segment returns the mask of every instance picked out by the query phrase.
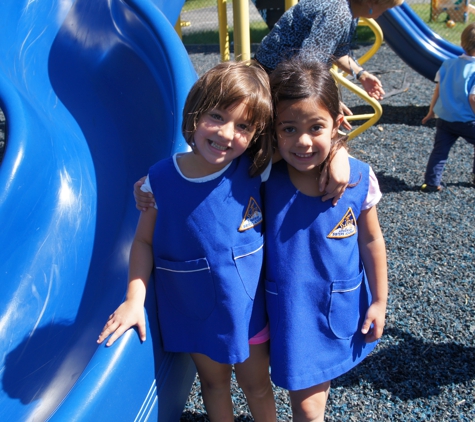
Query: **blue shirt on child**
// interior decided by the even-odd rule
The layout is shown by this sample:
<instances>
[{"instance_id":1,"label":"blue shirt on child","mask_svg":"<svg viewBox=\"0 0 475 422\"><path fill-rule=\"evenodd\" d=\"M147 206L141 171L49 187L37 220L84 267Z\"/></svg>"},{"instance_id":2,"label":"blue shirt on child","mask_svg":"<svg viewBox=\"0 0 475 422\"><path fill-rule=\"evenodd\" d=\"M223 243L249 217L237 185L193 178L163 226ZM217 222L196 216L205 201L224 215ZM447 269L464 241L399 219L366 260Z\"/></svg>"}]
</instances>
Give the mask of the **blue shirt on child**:
<instances>
[{"instance_id":1,"label":"blue shirt on child","mask_svg":"<svg viewBox=\"0 0 475 422\"><path fill-rule=\"evenodd\" d=\"M444 62L436 75L435 81L439 83L439 97L434 107L434 113L440 118L446 121L453 122L469 122L475 120L475 115L469 103L469 95L475 93L475 57L464 55L453 59L449 59Z\"/></svg>"}]
</instances>

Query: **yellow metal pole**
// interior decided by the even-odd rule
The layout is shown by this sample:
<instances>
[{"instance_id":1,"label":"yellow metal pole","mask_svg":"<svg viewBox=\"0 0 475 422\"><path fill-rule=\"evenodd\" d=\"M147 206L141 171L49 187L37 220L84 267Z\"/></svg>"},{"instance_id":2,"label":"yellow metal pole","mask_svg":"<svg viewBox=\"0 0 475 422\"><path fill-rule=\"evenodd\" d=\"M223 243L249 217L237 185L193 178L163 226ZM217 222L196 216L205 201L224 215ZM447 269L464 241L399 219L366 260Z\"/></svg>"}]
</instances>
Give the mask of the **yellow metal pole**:
<instances>
[{"instance_id":1,"label":"yellow metal pole","mask_svg":"<svg viewBox=\"0 0 475 422\"><path fill-rule=\"evenodd\" d=\"M218 0L217 4L218 10L219 34L219 40L221 57L221 61L230 61L230 49L229 36L227 22L227 0Z\"/></svg>"},{"instance_id":2,"label":"yellow metal pole","mask_svg":"<svg viewBox=\"0 0 475 422\"><path fill-rule=\"evenodd\" d=\"M298 0L285 0L285 10L287 10L293 6L297 4Z\"/></svg>"},{"instance_id":3,"label":"yellow metal pole","mask_svg":"<svg viewBox=\"0 0 475 422\"><path fill-rule=\"evenodd\" d=\"M365 123L348 133L348 140L350 140L357 136L376 123L380 118L382 114L382 107L379 102L371 97L362 89L354 84L339 73L334 65L330 71L337 82L345 87L357 95L371 105L373 108L374 113L370 114L347 116L346 117L348 121L359 120L367 120Z\"/></svg>"},{"instance_id":4,"label":"yellow metal pole","mask_svg":"<svg viewBox=\"0 0 475 422\"><path fill-rule=\"evenodd\" d=\"M181 39L182 39L181 22L181 18L179 17L176 23L174 28L180 38Z\"/></svg>"},{"instance_id":5,"label":"yellow metal pole","mask_svg":"<svg viewBox=\"0 0 475 422\"><path fill-rule=\"evenodd\" d=\"M368 26L373 32L375 36L375 41L371 48L362 56L358 60L359 64L363 64L367 61L378 51L381 46L383 42L383 33L381 28L377 22L373 19L367 18L360 18L358 24L358 25L363 26Z\"/></svg>"},{"instance_id":6,"label":"yellow metal pole","mask_svg":"<svg viewBox=\"0 0 475 422\"><path fill-rule=\"evenodd\" d=\"M243 61L250 60L251 56L250 51L250 36L249 13L249 0L233 0L234 40L234 48L235 60L241 60Z\"/></svg>"}]
</instances>

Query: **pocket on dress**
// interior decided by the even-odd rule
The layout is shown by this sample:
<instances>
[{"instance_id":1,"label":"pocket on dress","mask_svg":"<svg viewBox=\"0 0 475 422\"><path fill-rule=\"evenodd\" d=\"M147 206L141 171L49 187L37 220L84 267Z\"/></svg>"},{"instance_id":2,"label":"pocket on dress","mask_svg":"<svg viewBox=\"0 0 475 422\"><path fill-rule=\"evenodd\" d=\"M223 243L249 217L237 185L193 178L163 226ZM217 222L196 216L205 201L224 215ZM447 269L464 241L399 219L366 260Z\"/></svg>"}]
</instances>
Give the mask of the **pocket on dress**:
<instances>
[{"instance_id":1,"label":"pocket on dress","mask_svg":"<svg viewBox=\"0 0 475 422\"><path fill-rule=\"evenodd\" d=\"M341 339L348 339L354 335L358 330L360 311L360 304L361 288L363 281L363 271L358 276L352 279L332 281L331 289L331 293L329 317L329 324L332 331L335 336Z\"/></svg>"},{"instance_id":2,"label":"pocket on dress","mask_svg":"<svg viewBox=\"0 0 475 422\"><path fill-rule=\"evenodd\" d=\"M183 314L193 319L204 320L208 318L215 308L216 302L216 295L214 283L209 264L206 258L182 262L174 262L159 258L155 258L155 271L162 285L168 300Z\"/></svg>"},{"instance_id":3,"label":"pocket on dress","mask_svg":"<svg viewBox=\"0 0 475 422\"><path fill-rule=\"evenodd\" d=\"M238 246L232 248L234 261L240 278L247 294L252 299L254 299L261 275L263 260L263 238L262 235L259 239L249 244Z\"/></svg>"}]
</instances>

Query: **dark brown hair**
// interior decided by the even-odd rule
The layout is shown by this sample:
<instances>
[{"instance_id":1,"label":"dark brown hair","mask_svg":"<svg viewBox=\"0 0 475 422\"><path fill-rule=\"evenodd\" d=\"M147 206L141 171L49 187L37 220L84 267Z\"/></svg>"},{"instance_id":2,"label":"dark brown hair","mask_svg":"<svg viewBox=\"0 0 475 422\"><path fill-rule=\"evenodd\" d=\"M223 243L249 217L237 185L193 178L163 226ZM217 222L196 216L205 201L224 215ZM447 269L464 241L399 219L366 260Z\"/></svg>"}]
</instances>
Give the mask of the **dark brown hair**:
<instances>
[{"instance_id":1,"label":"dark brown hair","mask_svg":"<svg viewBox=\"0 0 475 422\"><path fill-rule=\"evenodd\" d=\"M272 146L268 128L272 115L272 104L268 77L265 71L256 63L246 62L225 62L214 67L201 76L191 89L186 100L183 112L182 132L187 143L192 147L194 134L199 120L203 114L214 108L220 108L227 109L241 102L245 102L250 123L256 128L256 132L247 150L252 162L249 175L255 176L261 173L267 166L272 156Z\"/></svg>"},{"instance_id":2,"label":"dark brown hair","mask_svg":"<svg viewBox=\"0 0 475 422\"><path fill-rule=\"evenodd\" d=\"M316 103L327 110L332 118L335 125L337 124L338 117L342 114L340 108L340 97L338 87L330 72L330 67L326 64L314 61L310 62L302 60L291 59L293 60L281 62L270 75L270 80L274 109L276 114L278 104L282 101L296 101L310 98L315 100ZM348 137L345 135L335 137L332 141L331 149L329 155L320 166L320 172L328 165L338 149L343 146L346 147Z\"/></svg>"}]
</instances>

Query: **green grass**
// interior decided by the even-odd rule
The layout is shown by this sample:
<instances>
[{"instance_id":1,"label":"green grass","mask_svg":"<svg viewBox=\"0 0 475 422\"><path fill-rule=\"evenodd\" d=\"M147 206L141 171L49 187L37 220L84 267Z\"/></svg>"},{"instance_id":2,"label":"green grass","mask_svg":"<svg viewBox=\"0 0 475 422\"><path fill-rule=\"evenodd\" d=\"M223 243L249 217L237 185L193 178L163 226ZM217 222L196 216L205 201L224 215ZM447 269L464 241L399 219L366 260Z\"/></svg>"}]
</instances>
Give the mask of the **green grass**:
<instances>
[{"instance_id":1,"label":"green grass","mask_svg":"<svg viewBox=\"0 0 475 422\"><path fill-rule=\"evenodd\" d=\"M422 4L410 4L411 7L431 29L445 39L457 45L460 45L460 36L466 24L458 21L453 29L446 27L447 13L442 13L435 22L430 19L430 5L426 3ZM183 40L184 44L219 44L218 28L217 30L183 34ZM251 43L260 43L263 37L269 32L267 27L264 22L251 23ZM184 5L183 11L188 11L217 5L217 0L187 0ZM371 43L375 40L374 34L370 28L366 26L358 26L356 32L356 42ZM469 22L475 21L475 15L469 13ZM233 41L233 31L230 27L230 40Z\"/></svg>"},{"instance_id":2,"label":"green grass","mask_svg":"<svg viewBox=\"0 0 475 422\"><path fill-rule=\"evenodd\" d=\"M435 22L431 20L431 12L429 4L411 4L411 7L422 20L435 32L443 38L457 45L460 45L460 37L462 32L466 25L466 23L461 22L457 22L453 28L447 28L446 22L448 19L447 13L441 13ZM473 14L469 14L469 22L475 21L475 17Z\"/></svg>"},{"instance_id":3,"label":"green grass","mask_svg":"<svg viewBox=\"0 0 475 422\"><path fill-rule=\"evenodd\" d=\"M356 41L359 43L373 43L375 40L375 36L373 31L367 26L358 26L356 30Z\"/></svg>"},{"instance_id":4,"label":"green grass","mask_svg":"<svg viewBox=\"0 0 475 422\"><path fill-rule=\"evenodd\" d=\"M182 11L186 12L187 11L199 9L207 7L217 6L217 0L187 0L184 5L182 9Z\"/></svg>"},{"instance_id":5,"label":"green grass","mask_svg":"<svg viewBox=\"0 0 475 422\"><path fill-rule=\"evenodd\" d=\"M216 30L191 33L189 34L183 34L182 40L184 44L219 44L219 33L217 29ZM262 39L269 31L269 30L266 24L262 22L262 23L257 22L255 23L251 23L250 28L250 35L251 43L260 43ZM229 28L229 34L230 42L234 41L233 40L233 28Z\"/></svg>"}]
</instances>

